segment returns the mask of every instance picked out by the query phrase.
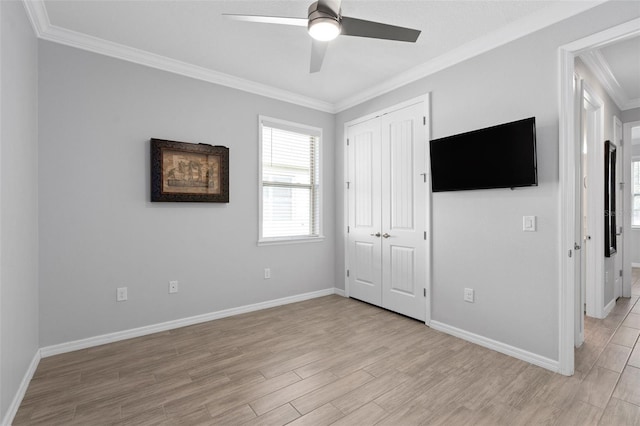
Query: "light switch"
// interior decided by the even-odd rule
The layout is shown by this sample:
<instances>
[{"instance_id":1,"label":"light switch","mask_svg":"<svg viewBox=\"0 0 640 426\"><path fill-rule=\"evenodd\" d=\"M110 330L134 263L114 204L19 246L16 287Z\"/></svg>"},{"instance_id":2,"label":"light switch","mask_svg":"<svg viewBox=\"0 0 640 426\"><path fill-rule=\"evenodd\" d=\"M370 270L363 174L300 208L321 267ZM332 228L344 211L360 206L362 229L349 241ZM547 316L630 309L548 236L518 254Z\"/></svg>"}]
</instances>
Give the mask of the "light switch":
<instances>
[{"instance_id":1,"label":"light switch","mask_svg":"<svg viewBox=\"0 0 640 426\"><path fill-rule=\"evenodd\" d=\"M536 216L523 216L523 231L530 232L535 232L536 230Z\"/></svg>"}]
</instances>

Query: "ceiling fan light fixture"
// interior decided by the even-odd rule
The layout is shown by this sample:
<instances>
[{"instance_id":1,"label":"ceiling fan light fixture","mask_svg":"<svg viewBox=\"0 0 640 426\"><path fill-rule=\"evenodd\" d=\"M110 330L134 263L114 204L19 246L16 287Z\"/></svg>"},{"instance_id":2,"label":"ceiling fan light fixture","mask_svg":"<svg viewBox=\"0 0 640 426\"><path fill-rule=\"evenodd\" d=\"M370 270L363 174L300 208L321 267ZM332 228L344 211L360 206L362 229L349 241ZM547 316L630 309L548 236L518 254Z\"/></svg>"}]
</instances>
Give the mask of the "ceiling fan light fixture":
<instances>
[{"instance_id":1,"label":"ceiling fan light fixture","mask_svg":"<svg viewBox=\"0 0 640 426\"><path fill-rule=\"evenodd\" d=\"M308 27L308 31L311 36L315 39L321 41L329 41L335 39L340 33L340 25L338 21L332 18L326 17L321 17L310 21Z\"/></svg>"}]
</instances>

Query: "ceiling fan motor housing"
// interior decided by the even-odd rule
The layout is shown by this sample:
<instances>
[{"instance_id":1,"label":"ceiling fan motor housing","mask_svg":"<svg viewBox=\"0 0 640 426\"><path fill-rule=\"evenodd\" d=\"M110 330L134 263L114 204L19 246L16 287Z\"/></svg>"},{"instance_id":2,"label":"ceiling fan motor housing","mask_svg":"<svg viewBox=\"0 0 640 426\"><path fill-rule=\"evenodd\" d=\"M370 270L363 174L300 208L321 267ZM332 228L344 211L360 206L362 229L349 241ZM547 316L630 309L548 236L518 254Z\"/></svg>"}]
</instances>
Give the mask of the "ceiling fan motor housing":
<instances>
[{"instance_id":1,"label":"ceiling fan motor housing","mask_svg":"<svg viewBox=\"0 0 640 426\"><path fill-rule=\"evenodd\" d=\"M309 6L308 13L308 30L316 23L331 21L336 22L339 29L340 27L340 11L334 11L330 8L316 1Z\"/></svg>"}]
</instances>

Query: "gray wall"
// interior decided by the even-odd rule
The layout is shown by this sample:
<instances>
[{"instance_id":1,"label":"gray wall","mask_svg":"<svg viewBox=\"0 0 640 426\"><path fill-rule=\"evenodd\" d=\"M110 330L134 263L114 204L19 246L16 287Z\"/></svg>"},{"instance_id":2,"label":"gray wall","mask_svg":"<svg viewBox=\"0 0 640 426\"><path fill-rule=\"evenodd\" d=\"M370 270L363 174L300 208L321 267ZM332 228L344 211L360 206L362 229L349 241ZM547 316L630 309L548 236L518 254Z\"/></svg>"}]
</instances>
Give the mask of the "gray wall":
<instances>
[{"instance_id":1,"label":"gray wall","mask_svg":"<svg viewBox=\"0 0 640 426\"><path fill-rule=\"evenodd\" d=\"M603 109L604 123L604 140L612 140L614 136L613 133L613 117L616 116L622 121L622 113L600 82L590 69L584 64L580 58L576 58L575 63L575 72L583 78L595 93L604 103ZM616 253L607 259L605 256L605 265L604 306L608 304L613 300L615 292L614 286L616 274L615 269L615 264L616 258L622 254L622 247L620 247ZM617 227L622 226L622 223L616 223Z\"/></svg>"},{"instance_id":2,"label":"gray wall","mask_svg":"<svg viewBox=\"0 0 640 426\"><path fill-rule=\"evenodd\" d=\"M22 2L1 1L0 6L0 91L1 95L0 136L0 381L0 421L7 415L7 411L38 349L38 253L37 180L38 174L37 135L37 41L27 17Z\"/></svg>"},{"instance_id":3,"label":"gray wall","mask_svg":"<svg viewBox=\"0 0 640 426\"><path fill-rule=\"evenodd\" d=\"M264 301L334 287L334 126L332 115L47 42L40 42L40 145L40 307L41 347ZM258 247L258 114L320 127L324 130L323 152L324 218L325 242ZM230 204L150 203L149 139L153 137L230 146ZM116 287L128 286L129 301L116 303ZM168 280L180 280L180 293L168 295ZM271 267L271 280L263 280L263 268Z\"/></svg>"},{"instance_id":4,"label":"gray wall","mask_svg":"<svg viewBox=\"0 0 640 426\"><path fill-rule=\"evenodd\" d=\"M553 359L558 360L559 228L558 122L558 47L564 44L638 16L637 4L616 2L607 4L425 78L338 114L336 123L337 141L343 142L345 122L428 92L432 94L431 109L432 139L535 115L537 123L539 187L512 190L502 189L432 194L432 319ZM336 150L337 228L338 238L343 239L344 224L342 219L344 170L343 150ZM343 286L345 269L343 246L338 243L336 251L336 282ZM522 232L522 215L537 215L538 231L534 233ZM476 303L463 302L463 290L466 286L476 290Z\"/></svg>"},{"instance_id":5,"label":"gray wall","mask_svg":"<svg viewBox=\"0 0 640 426\"><path fill-rule=\"evenodd\" d=\"M631 109L623 111L621 120L622 119L623 123L638 121L640 121L640 108L633 108L635 109Z\"/></svg>"}]
</instances>

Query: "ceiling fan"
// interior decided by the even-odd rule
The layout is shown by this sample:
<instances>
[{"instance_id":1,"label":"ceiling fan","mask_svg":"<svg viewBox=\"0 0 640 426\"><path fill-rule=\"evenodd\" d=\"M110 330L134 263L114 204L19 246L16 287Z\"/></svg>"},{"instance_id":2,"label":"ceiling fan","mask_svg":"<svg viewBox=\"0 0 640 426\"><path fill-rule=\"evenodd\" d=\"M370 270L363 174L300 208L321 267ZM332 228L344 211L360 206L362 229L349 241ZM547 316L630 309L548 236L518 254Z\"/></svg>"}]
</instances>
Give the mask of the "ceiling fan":
<instances>
[{"instance_id":1,"label":"ceiling fan","mask_svg":"<svg viewBox=\"0 0 640 426\"><path fill-rule=\"evenodd\" d=\"M313 39L312 43L310 72L314 73L320 70L328 46L328 42L340 35L374 38L407 42L415 42L422 31L418 30L349 17L341 15L341 0L318 0L309 6L307 18L283 17L251 15L223 14L226 18L242 21L307 27L309 33Z\"/></svg>"}]
</instances>

